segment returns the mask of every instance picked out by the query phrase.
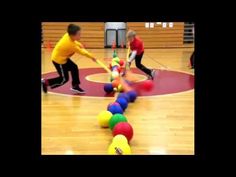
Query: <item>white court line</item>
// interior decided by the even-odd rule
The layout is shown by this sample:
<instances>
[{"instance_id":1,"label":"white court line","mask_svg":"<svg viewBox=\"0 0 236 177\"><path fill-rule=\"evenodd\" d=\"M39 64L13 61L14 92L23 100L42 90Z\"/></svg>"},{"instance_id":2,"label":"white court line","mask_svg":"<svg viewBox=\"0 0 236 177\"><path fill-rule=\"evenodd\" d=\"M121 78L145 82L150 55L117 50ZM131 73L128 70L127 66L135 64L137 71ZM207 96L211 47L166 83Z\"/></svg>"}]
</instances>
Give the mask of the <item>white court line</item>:
<instances>
[{"instance_id":1,"label":"white court line","mask_svg":"<svg viewBox=\"0 0 236 177\"><path fill-rule=\"evenodd\" d=\"M85 77L86 80L97 83L112 83L108 81L106 82L102 81L98 81L91 79L92 76L97 75L108 75L109 77L109 73L100 73L96 74L92 74ZM132 73L135 75L137 75L143 78L135 82L141 82L147 80L147 76L140 74Z\"/></svg>"}]
</instances>

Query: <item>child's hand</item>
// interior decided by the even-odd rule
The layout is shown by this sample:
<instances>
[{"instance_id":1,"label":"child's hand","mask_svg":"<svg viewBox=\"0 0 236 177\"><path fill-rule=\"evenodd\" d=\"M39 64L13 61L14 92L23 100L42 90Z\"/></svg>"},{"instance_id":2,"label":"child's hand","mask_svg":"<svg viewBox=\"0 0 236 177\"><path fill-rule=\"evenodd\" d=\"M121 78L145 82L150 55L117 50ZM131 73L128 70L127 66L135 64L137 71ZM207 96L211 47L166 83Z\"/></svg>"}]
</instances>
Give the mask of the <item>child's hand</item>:
<instances>
[{"instance_id":1,"label":"child's hand","mask_svg":"<svg viewBox=\"0 0 236 177\"><path fill-rule=\"evenodd\" d=\"M128 62L128 65L130 69L131 63L132 62Z\"/></svg>"},{"instance_id":2,"label":"child's hand","mask_svg":"<svg viewBox=\"0 0 236 177\"><path fill-rule=\"evenodd\" d=\"M92 58L93 61L96 62L96 58Z\"/></svg>"},{"instance_id":3,"label":"child's hand","mask_svg":"<svg viewBox=\"0 0 236 177\"><path fill-rule=\"evenodd\" d=\"M128 60L126 67L129 68L130 68L131 64L130 60L129 62Z\"/></svg>"}]
</instances>

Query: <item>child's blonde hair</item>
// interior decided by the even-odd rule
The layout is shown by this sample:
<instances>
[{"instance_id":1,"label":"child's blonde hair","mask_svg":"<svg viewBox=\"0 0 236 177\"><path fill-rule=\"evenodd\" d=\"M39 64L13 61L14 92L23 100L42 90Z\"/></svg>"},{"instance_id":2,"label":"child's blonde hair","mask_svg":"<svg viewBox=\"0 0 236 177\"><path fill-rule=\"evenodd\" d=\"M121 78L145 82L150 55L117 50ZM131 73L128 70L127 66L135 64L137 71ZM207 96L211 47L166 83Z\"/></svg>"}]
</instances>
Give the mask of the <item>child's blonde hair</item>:
<instances>
[{"instance_id":1,"label":"child's blonde hair","mask_svg":"<svg viewBox=\"0 0 236 177\"><path fill-rule=\"evenodd\" d=\"M129 30L127 33L127 38L134 37L136 36L136 32L132 30Z\"/></svg>"}]
</instances>

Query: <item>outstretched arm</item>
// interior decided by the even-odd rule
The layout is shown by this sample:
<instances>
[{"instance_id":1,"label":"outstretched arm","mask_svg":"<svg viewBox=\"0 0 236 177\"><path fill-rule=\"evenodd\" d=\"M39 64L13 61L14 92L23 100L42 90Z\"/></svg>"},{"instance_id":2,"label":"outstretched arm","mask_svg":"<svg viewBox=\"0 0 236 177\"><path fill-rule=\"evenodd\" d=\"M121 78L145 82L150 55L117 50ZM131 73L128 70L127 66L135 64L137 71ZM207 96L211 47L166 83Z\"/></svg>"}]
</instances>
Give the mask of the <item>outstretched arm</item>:
<instances>
[{"instance_id":1,"label":"outstretched arm","mask_svg":"<svg viewBox=\"0 0 236 177\"><path fill-rule=\"evenodd\" d=\"M129 56L128 62L130 63L134 60L137 53L136 49L135 51L134 49L131 53L130 58Z\"/></svg>"},{"instance_id":2,"label":"outstretched arm","mask_svg":"<svg viewBox=\"0 0 236 177\"><path fill-rule=\"evenodd\" d=\"M77 43L75 44L81 48L85 48L84 47L80 42L76 41L73 42Z\"/></svg>"},{"instance_id":3,"label":"outstretched arm","mask_svg":"<svg viewBox=\"0 0 236 177\"><path fill-rule=\"evenodd\" d=\"M76 47L76 52L81 54L82 55L83 55L93 60L94 62L96 60L94 56L89 52L85 49L80 47L78 44Z\"/></svg>"}]
</instances>

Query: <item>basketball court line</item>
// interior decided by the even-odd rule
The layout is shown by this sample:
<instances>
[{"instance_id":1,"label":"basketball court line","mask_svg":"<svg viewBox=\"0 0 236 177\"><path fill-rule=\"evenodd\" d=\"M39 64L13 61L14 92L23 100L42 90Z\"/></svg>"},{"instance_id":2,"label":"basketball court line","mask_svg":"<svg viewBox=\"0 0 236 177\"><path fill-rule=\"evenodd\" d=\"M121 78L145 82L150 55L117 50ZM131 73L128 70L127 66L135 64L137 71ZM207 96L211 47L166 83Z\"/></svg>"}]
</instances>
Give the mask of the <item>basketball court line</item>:
<instances>
[{"instance_id":1,"label":"basketball court line","mask_svg":"<svg viewBox=\"0 0 236 177\"><path fill-rule=\"evenodd\" d=\"M65 94L61 93L57 93L48 91L48 93L56 95L65 96L73 97L86 98L99 99L112 100L115 98L113 97L100 97L88 96L72 95ZM154 98L162 96L170 96L174 95L181 94L189 92L194 91L194 87L193 89L188 90L175 93L164 94L158 95L142 96L138 96L138 98ZM170 71L174 71L187 74L191 75L195 76L193 75L195 74L184 71L169 69L167 70ZM45 73L41 73L43 74L47 74L49 72L43 72ZM89 68L82 68L85 69L91 69ZM85 78L86 80L88 76L86 76ZM157 71L161 69L156 69ZM134 66L133 68L135 68ZM103 74L102 72L101 74ZM157 76L158 78L158 75Z\"/></svg>"},{"instance_id":2,"label":"basketball court line","mask_svg":"<svg viewBox=\"0 0 236 177\"><path fill-rule=\"evenodd\" d=\"M93 79L91 79L92 76L97 75L106 75L109 73L98 73L96 74L92 74L85 77L85 79L91 82L104 83L104 84L107 83L112 83L109 81L106 82L102 81L97 81ZM134 75L141 77L139 76L143 77L137 81L135 82L140 82L144 81L148 79L147 76L140 74L135 73Z\"/></svg>"},{"instance_id":3,"label":"basketball court line","mask_svg":"<svg viewBox=\"0 0 236 177\"><path fill-rule=\"evenodd\" d=\"M167 69L168 69L170 68L165 65L159 62L153 58L146 54L145 56L146 56L156 63Z\"/></svg>"}]
</instances>

